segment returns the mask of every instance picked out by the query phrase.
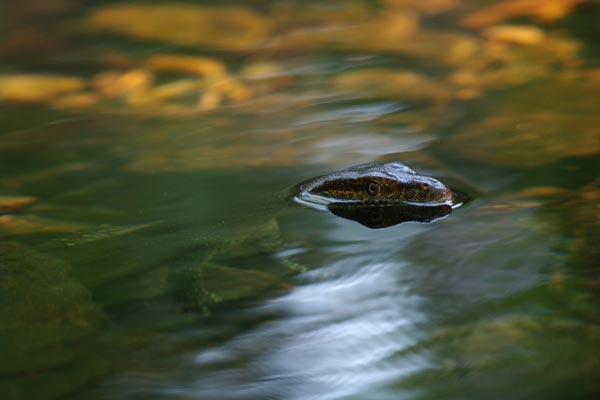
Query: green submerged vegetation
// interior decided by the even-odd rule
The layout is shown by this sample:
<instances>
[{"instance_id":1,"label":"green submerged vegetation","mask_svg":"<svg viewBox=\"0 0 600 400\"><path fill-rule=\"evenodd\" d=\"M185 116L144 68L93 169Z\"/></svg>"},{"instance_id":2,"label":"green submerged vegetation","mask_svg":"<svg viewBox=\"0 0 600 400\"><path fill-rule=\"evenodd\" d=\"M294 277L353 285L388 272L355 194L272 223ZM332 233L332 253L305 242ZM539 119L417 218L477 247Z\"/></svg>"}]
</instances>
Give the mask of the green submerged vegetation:
<instances>
[{"instance_id":1,"label":"green submerged vegetation","mask_svg":"<svg viewBox=\"0 0 600 400\"><path fill-rule=\"evenodd\" d=\"M4 399L188 399L311 398L584 399L598 397L599 286L600 190L600 72L596 22L600 16L598 2L581 0L437 0L217 2L23 0L0 3L0 336L0 397ZM389 215L340 205L321 212L295 206L290 200L289 187L308 179L372 161L399 161L468 195L472 201L450 214L449 206L416 215L414 210L397 210Z\"/></svg>"}]
</instances>

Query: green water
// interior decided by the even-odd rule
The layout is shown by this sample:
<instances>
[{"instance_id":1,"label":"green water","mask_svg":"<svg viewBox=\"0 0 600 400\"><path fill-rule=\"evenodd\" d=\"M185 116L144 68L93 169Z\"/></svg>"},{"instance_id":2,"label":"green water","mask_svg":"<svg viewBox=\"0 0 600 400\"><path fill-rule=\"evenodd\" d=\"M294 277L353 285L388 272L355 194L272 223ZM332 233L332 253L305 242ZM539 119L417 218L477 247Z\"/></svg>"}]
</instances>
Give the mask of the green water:
<instances>
[{"instance_id":1,"label":"green water","mask_svg":"<svg viewBox=\"0 0 600 400\"><path fill-rule=\"evenodd\" d=\"M137 107L118 97L105 97L87 106L60 106L53 102L63 94L33 101L0 100L0 206L3 196L28 196L32 203L0 213L0 395L4 399L593 399L599 395L598 240L600 236L598 171L600 78L594 29L583 29L598 15L598 7L587 3L551 25L540 25L545 32L578 41L577 60L548 60L534 50L515 56L518 68L470 100L446 94L421 97L372 84L377 93L331 84L346 72L371 68L410 70L449 86L450 75L476 58L447 66L443 60L340 39L278 48L272 41L249 49L207 49L174 42L79 30L81 22L97 6L55 2L49 8L4 4L11 23L2 28L9 39L0 49L1 74L61 74L86 79L84 93L95 91L91 78L105 71L139 69L118 57L138 59L161 53L211 57L226 64L231 76L243 77L243 68L261 61L279 65L276 77L242 80L253 93L239 104L225 95L216 109L191 112L198 96L186 94L151 106ZM407 223L377 230L290 202L289 191L298 182L354 164L373 161L401 161L472 196L471 202L432 224ZM273 23L283 14L294 29L367 23L352 10L364 3L314 3L291 18L294 5L250 4ZM440 27L466 34L457 22L464 9L422 19L422 31ZM154 86L189 76L180 71L157 72ZM527 76L530 65L549 67L542 75ZM269 32L271 41L288 32L280 25Z\"/></svg>"}]
</instances>

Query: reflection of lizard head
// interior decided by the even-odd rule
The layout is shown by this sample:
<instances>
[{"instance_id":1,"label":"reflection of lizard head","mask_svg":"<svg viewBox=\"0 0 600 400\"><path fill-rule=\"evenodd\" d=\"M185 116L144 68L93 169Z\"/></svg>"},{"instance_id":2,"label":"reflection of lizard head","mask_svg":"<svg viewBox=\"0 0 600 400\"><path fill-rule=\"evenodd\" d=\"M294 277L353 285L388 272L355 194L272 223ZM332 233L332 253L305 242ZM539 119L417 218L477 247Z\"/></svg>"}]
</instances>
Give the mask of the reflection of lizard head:
<instances>
[{"instance_id":1,"label":"reflection of lizard head","mask_svg":"<svg viewBox=\"0 0 600 400\"><path fill-rule=\"evenodd\" d=\"M384 228L403 223L408 222L428 223L448 216L452 210L451 206L445 204L433 206L422 206L407 204L393 204L381 205L365 203L338 202L328 204L327 209L335 215L344 218L356 221L367 227L374 229Z\"/></svg>"}]
</instances>

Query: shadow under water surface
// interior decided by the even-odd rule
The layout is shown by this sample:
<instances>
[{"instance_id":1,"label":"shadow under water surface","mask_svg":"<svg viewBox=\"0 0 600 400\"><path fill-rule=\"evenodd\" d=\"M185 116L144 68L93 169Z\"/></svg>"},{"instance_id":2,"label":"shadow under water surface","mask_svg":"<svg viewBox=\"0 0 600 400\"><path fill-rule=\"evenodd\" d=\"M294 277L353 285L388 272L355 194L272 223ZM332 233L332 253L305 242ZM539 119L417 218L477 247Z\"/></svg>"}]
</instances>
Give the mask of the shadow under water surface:
<instances>
[{"instance_id":1,"label":"shadow under water surface","mask_svg":"<svg viewBox=\"0 0 600 400\"><path fill-rule=\"evenodd\" d=\"M367 227L374 229L385 228L407 222L430 223L446 217L452 212L452 207L448 205L428 206L421 206L405 204L388 205L357 204L341 202L340 204L335 202L327 205L327 209L337 216L355 221Z\"/></svg>"}]
</instances>

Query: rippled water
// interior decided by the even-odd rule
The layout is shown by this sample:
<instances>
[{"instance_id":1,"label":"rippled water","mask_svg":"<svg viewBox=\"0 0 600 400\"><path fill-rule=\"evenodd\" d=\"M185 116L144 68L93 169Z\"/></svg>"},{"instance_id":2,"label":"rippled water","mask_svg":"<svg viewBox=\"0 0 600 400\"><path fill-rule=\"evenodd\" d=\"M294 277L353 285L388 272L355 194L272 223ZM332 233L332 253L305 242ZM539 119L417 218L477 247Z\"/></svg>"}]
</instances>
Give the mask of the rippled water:
<instances>
[{"instance_id":1,"label":"rippled water","mask_svg":"<svg viewBox=\"0 0 600 400\"><path fill-rule=\"evenodd\" d=\"M201 41L118 22L132 10L65 2L27 2L2 6L13 22L4 29L8 38L0 52L0 178L0 398L17 399L589 399L598 397L600 331L598 327L599 139L597 107L600 89L593 19L599 17L597 4L585 2L556 21L539 22L535 14L514 17L542 30L548 38L533 47L491 44L486 33L466 27L462 20L479 2L407 2L380 15L370 2L248 5L258 17L229 7L233 29L250 23L243 50L222 30L213 40L218 51ZM433 223L404 223L378 230L291 202L291 190L301 181L363 162L396 160L469 195L470 201ZM164 54L207 57L226 66L229 77L190 83L190 70L153 69L147 57ZM82 80L72 92L56 80L16 85L18 74L58 74ZM479 51L463 59L449 51L434 57L438 40L444 48L468 49L473 40ZM407 27L418 15L420 33L378 29L394 14L393 27ZM162 9L162 19L183 22L181 10ZM354 72L384 69L394 72L363 78L352 76ZM194 8L182 14L219 18L206 10ZM151 26L154 17L137 8L134 13ZM112 32L93 30L94 25L112 24ZM489 50L508 58L491 63ZM395 49L396 35L412 38ZM113 94L131 85L141 91ZM483 81L471 83L473 70ZM218 68L204 60L201 68ZM581 47L571 54L572 41Z\"/></svg>"}]
</instances>

